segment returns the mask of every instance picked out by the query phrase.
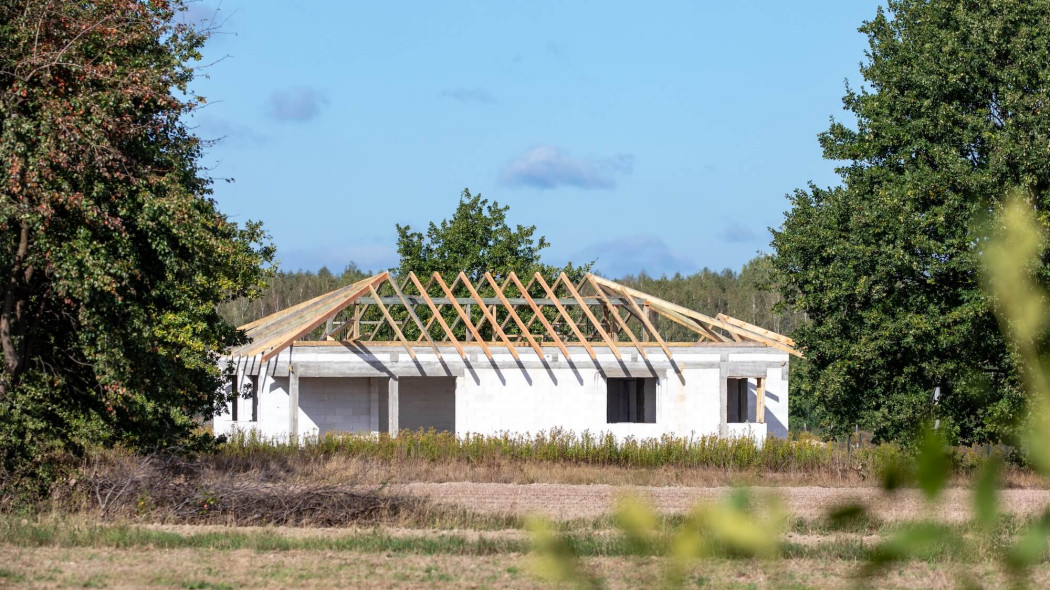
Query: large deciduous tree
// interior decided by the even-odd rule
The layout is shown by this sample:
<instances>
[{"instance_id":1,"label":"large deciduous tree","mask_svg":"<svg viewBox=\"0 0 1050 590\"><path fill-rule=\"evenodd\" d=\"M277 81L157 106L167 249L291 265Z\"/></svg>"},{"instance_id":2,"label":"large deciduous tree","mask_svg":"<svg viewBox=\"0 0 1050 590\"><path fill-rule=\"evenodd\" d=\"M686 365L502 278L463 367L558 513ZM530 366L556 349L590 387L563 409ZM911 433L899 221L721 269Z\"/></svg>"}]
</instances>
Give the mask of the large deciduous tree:
<instances>
[{"instance_id":1,"label":"large deciduous tree","mask_svg":"<svg viewBox=\"0 0 1050 590\"><path fill-rule=\"evenodd\" d=\"M812 320L796 334L808 357L793 387L833 430L841 432L856 426L871 428L882 438L904 438L923 420L936 418L962 442L1000 440L1024 413L1024 401L990 308L992 304L981 292L978 273L982 242L980 222L995 211L1011 186L1026 188L1045 223L1050 174L1050 8L1046 0L893 0L861 29L871 45L861 69L865 84L845 94L844 108L856 118L855 125L835 122L819 137L826 159L846 162L839 169L841 187L796 190L782 228L774 232L776 277L786 300ZM935 407L931 393L939 385L942 395Z\"/></svg>"},{"instance_id":2,"label":"large deciduous tree","mask_svg":"<svg viewBox=\"0 0 1050 590\"><path fill-rule=\"evenodd\" d=\"M216 304L260 287L271 252L258 224L235 225L219 212L210 195L210 182L199 166L202 143L187 130L183 117L204 101L188 88L205 34L180 22L181 0L101 0L90 2L43 0L0 0L0 335L0 480L45 466L50 455L74 452L89 443L122 444L135 449L184 442L194 426L193 417L210 415L219 407L224 376L216 364L216 351L238 341L238 333L217 316Z\"/></svg>"},{"instance_id":3,"label":"large deciduous tree","mask_svg":"<svg viewBox=\"0 0 1050 590\"><path fill-rule=\"evenodd\" d=\"M490 203L479 194L473 195L465 188L452 218L429 224L426 234L412 231L410 226L397 225L400 265L398 272L403 275L411 271L422 276L436 271L452 277L462 271L473 283L480 283L486 270L496 276L505 276L512 271L523 275L539 271L549 276L563 270L573 277L579 279L589 266L574 267L571 263L562 269L541 263L540 252L550 245L544 237L534 238L536 227L519 225L513 228L506 223L507 206L500 206L498 202Z\"/></svg>"}]
</instances>

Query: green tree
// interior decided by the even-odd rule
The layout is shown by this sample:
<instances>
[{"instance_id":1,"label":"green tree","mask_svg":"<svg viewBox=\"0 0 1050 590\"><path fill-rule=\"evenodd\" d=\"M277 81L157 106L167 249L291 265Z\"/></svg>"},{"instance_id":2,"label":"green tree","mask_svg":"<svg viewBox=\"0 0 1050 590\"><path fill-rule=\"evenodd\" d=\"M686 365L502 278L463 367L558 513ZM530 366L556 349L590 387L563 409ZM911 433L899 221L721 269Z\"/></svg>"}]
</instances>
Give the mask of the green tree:
<instances>
[{"instance_id":1,"label":"green tree","mask_svg":"<svg viewBox=\"0 0 1050 590\"><path fill-rule=\"evenodd\" d=\"M541 263L540 252L549 246L545 237L534 238L536 227L518 225L512 229L505 220L509 206L500 206L498 202L490 203L479 194L473 196L468 189L464 189L457 207L452 217L437 224L430 222L426 234L412 231L410 226L397 224L399 261L399 274L404 275L411 271L422 277L436 271L451 278L462 270L473 283L478 284L487 270L499 278L513 271L520 275L539 271L549 276L563 270L572 278L580 278L589 266L575 267L570 263L563 269Z\"/></svg>"},{"instance_id":2,"label":"green tree","mask_svg":"<svg viewBox=\"0 0 1050 590\"><path fill-rule=\"evenodd\" d=\"M216 354L242 337L217 315L216 304L260 289L272 253L259 224L235 225L217 210L199 163L202 143L187 130L183 119L205 100L188 89L207 33L177 22L182 0L69 2L0 0L0 300L0 342L3 358L0 397L0 481L39 481L54 457L77 452L86 444L121 444L138 449L186 442L195 427L194 416L211 415L226 401L219 392L224 382Z\"/></svg>"},{"instance_id":3,"label":"green tree","mask_svg":"<svg viewBox=\"0 0 1050 590\"><path fill-rule=\"evenodd\" d=\"M826 159L846 162L839 169L841 187L797 190L782 227L774 232L774 274L787 304L811 319L795 335L808 356L792 386L832 430L842 432L856 425L873 429L880 438L905 438L926 419L938 418L953 437L962 442L998 440L1009 434L1026 412L1010 350L997 329L989 301L980 288L980 220L996 212L1009 186L1027 187L1044 224L1050 183L1050 120L1045 111L1050 98L1050 4L1045 0L965 1L951 0L893 0L861 29L871 45L861 69L865 85L845 93L844 108L857 119L855 127L836 121L819 137ZM931 392L940 385L942 400L934 407Z\"/></svg>"}]
</instances>

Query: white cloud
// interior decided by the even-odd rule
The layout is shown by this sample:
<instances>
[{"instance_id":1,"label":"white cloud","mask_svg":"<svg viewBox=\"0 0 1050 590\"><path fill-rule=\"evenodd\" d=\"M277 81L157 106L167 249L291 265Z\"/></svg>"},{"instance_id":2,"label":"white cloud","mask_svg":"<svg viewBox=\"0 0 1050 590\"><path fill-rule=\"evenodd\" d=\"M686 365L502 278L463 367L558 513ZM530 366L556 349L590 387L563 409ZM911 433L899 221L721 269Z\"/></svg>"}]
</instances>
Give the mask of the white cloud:
<instances>
[{"instance_id":1,"label":"white cloud","mask_svg":"<svg viewBox=\"0 0 1050 590\"><path fill-rule=\"evenodd\" d=\"M540 146L530 150L513 160L505 167L500 176L501 183L511 186L524 186L542 190L565 186L587 189L613 189L616 185L616 176L633 172L634 158L632 154L619 154L607 158L593 159L572 157L553 146Z\"/></svg>"}]
</instances>

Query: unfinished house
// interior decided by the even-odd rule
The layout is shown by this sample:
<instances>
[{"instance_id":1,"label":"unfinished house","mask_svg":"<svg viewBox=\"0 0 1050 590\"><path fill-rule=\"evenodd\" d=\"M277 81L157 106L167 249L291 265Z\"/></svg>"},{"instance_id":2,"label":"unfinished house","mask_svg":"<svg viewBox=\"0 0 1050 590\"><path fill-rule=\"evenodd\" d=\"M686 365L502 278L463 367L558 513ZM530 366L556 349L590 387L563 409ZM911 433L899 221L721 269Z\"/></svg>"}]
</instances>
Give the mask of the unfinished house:
<instances>
[{"instance_id":1,"label":"unfinished house","mask_svg":"<svg viewBox=\"0 0 1050 590\"><path fill-rule=\"evenodd\" d=\"M213 420L216 433L255 430L268 437L390 432L433 428L464 434L532 433L557 427L576 432L611 432L618 437L704 436L786 437L788 430L788 369L790 356L801 356L790 338L722 314L711 317L589 273L575 283L562 273L558 278L479 275L393 277L385 272L331 292L243 326L251 342L229 352L239 395L230 409Z\"/></svg>"}]
</instances>

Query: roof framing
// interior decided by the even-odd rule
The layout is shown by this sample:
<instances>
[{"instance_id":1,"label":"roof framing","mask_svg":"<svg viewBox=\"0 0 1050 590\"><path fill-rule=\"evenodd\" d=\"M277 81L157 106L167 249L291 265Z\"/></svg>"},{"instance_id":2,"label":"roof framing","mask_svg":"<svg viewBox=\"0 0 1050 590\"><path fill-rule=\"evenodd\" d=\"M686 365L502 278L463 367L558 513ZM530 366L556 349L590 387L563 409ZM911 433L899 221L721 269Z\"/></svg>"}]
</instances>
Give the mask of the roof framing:
<instances>
[{"instance_id":1,"label":"roof framing","mask_svg":"<svg viewBox=\"0 0 1050 590\"><path fill-rule=\"evenodd\" d=\"M526 285L513 271L498 279L488 272L473 280L461 271L450 284L436 271L425 284L413 272L403 277L400 286L386 271L239 327L249 337L249 342L230 351L232 356L251 357L260 355L263 363L300 341L337 340L349 343L398 342L415 358L418 346L430 347L440 356L439 345L452 345L463 359L468 358L464 345L476 345L492 360L494 348L504 348L517 360L520 347L529 347L542 356L542 345L551 342L567 356L569 346L583 347L594 360L598 349L608 349L618 359L622 358L620 347L634 348L645 359L656 346L670 359L673 353L654 321L658 316L687 329L701 342L749 342L770 347L802 357L791 338L721 313L711 317L588 272L576 286L563 272L551 283L535 272Z\"/></svg>"}]
</instances>

